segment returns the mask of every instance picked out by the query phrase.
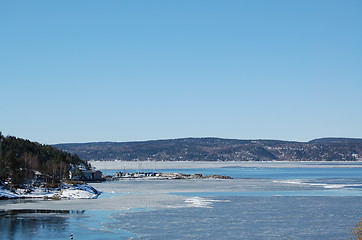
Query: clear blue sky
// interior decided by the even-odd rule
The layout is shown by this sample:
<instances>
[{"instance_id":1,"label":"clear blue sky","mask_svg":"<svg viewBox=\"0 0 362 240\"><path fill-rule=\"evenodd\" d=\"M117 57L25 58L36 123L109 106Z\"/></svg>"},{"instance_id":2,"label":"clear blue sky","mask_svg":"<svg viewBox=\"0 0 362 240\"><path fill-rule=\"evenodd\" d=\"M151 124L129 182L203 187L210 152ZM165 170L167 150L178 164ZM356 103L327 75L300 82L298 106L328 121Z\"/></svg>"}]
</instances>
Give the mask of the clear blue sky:
<instances>
[{"instance_id":1,"label":"clear blue sky","mask_svg":"<svg viewBox=\"0 0 362 240\"><path fill-rule=\"evenodd\" d=\"M177 1L163 0L116 0L112 1L72 0L52 1L46 0L0 1L0 90L1 94L0 129L4 135L13 135L46 144L72 142L149 140L185 137L216 137L246 139L276 139L305 141L321 137L362 137L362 0L183 0Z\"/></svg>"}]
</instances>

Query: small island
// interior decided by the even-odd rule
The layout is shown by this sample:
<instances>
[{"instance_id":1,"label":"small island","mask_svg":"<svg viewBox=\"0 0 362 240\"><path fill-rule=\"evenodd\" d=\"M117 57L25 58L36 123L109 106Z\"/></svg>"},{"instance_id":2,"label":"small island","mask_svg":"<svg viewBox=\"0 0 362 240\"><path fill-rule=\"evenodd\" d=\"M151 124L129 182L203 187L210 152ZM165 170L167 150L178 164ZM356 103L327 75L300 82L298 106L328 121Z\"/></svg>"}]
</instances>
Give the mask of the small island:
<instances>
[{"instance_id":1,"label":"small island","mask_svg":"<svg viewBox=\"0 0 362 240\"><path fill-rule=\"evenodd\" d=\"M152 172L139 172L133 173L121 172L117 172L114 176L110 177L108 177L108 180L114 180L135 179L146 179L150 180L181 179L233 179L229 176L219 175L212 175L192 174L174 173Z\"/></svg>"}]
</instances>

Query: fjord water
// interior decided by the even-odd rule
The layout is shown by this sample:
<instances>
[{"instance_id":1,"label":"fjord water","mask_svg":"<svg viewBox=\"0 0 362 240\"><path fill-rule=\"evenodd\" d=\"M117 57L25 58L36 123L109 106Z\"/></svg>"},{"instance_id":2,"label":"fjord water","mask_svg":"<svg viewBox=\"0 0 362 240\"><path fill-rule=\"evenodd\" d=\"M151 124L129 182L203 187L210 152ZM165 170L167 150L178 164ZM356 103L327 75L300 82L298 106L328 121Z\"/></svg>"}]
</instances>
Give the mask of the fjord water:
<instances>
[{"instance_id":1,"label":"fjord water","mask_svg":"<svg viewBox=\"0 0 362 240\"><path fill-rule=\"evenodd\" d=\"M205 175L216 174L232 176L232 180L179 180L121 181L95 185L106 190L100 200L110 198L118 193L118 197L125 194L143 197L144 202L132 209L104 211L101 205L99 210L39 213L30 211L3 216L0 216L0 239L69 239L70 234L74 234L74 239L267 239L351 239L351 229L362 215L362 168L342 167L334 164L333 168L320 166L316 168L311 167L251 168L230 167L226 168L163 169L159 171L168 172L180 172L188 174L200 173ZM162 204L153 205L146 200L157 192L162 199L165 195L182 197L178 205L165 199ZM87 209L88 200L84 201L84 209Z\"/></svg>"},{"instance_id":2,"label":"fjord water","mask_svg":"<svg viewBox=\"0 0 362 240\"><path fill-rule=\"evenodd\" d=\"M357 178L362 177L361 168L356 168L322 167L277 167L273 168L265 167L253 167L249 168L243 167L224 167L222 168L201 168L179 169L158 169L160 170L147 169L141 170L147 172L154 172L152 171L174 173L181 172L185 174L192 174L199 173L205 175L211 175L218 174L232 177L233 178L248 178L253 179L257 178L270 179L309 179L332 178ZM123 170L105 170L104 172L107 174L112 175L119 171L125 171ZM136 172L140 170L134 169L129 169L128 172Z\"/></svg>"}]
</instances>

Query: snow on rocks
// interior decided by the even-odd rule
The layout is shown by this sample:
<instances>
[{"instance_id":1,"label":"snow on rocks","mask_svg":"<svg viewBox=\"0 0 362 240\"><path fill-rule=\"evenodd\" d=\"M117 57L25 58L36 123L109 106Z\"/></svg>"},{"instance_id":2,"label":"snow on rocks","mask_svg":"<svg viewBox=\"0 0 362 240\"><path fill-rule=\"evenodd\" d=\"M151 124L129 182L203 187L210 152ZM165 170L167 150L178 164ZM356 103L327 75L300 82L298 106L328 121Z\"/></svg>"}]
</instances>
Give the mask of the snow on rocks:
<instances>
[{"instance_id":1,"label":"snow on rocks","mask_svg":"<svg viewBox=\"0 0 362 240\"><path fill-rule=\"evenodd\" d=\"M0 199L6 199L27 198L33 198L56 199L94 199L98 197L101 193L92 187L88 185L84 184L78 184L74 185L62 184L60 189L41 188L34 188L30 191L23 189L18 189L15 191L10 191L5 187L0 185Z\"/></svg>"},{"instance_id":2,"label":"snow on rocks","mask_svg":"<svg viewBox=\"0 0 362 240\"><path fill-rule=\"evenodd\" d=\"M20 196L18 194L6 189L1 186L0 187L0 199L10 199L19 198Z\"/></svg>"},{"instance_id":3,"label":"snow on rocks","mask_svg":"<svg viewBox=\"0 0 362 240\"><path fill-rule=\"evenodd\" d=\"M88 185L82 184L73 185L63 184L62 189L58 195L60 199L94 199L98 197L101 193L94 188Z\"/></svg>"},{"instance_id":4,"label":"snow on rocks","mask_svg":"<svg viewBox=\"0 0 362 240\"><path fill-rule=\"evenodd\" d=\"M98 195L91 193L87 191L80 190L74 189L64 189L66 190L61 190L59 197L62 199L93 199L98 197Z\"/></svg>"}]
</instances>

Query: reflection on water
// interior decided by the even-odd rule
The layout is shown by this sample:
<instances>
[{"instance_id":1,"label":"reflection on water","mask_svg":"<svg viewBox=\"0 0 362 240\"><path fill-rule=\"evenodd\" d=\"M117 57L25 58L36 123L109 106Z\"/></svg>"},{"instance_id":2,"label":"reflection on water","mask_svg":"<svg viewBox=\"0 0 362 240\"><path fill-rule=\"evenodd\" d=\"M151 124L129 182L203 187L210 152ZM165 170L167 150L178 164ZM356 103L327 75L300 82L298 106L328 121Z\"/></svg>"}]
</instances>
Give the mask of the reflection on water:
<instances>
[{"instance_id":1,"label":"reflection on water","mask_svg":"<svg viewBox=\"0 0 362 240\"><path fill-rule=\"evenodd\" d=\"M70 239L71 234L74 235L74 239L86 239L90 240L103 239L113 239L117 236L117 239L127 239L133 235L121 230L114 231L103 226L107 219L110 215L110 211L92 211L48 210L13 210L1 211L0 209L0 239L14 240L51 239Z\"/></svg>"},{"instance_id":2,"label":"reflection on water","mask_svg":"<svg viewBox=\"0 0 362 240\"><path fill-rule=\"evenodd\" d=\"M136 239L140 236L144 239L296 239L349 239L350 229L362 215L362 186L361 169L347 168L243 168L198 169L183 169L183 173L200 173L206 175L218 174L231 176L239 180L183 181L148 181L112 182L108 187L109 192L104 193L100 198L111 198L143 192L152 186L151 190L144 194L146 202L147 195L162 192L185 196L185 203L177 208L166 203L164 208L156 209L144 202L137 208L121 211L18 210L0 211L0 239L19 240L43 240L47 239L66 240L73 234L75 239L99 240L112 239ZM2 201L0 203L22 203L35 200L18 199ZM173 172L173 169L165 169L164 172ZM215 188L205 187L212 183Z\"/></svg>"},{"instance_id":3,"label":"reflection on water","mask_svg":"<svg viewBox=\"0 0 362 240\"><path fill-rule=\"evenodd\" d=\"M69 235L72 234L68 231L69 221L69 217L80 217L84 216L84 211L55 210L9 210L5 211L1 211L0 226L1 224L0 233L1 239L39 239L39 237L46 236L56 239L58 237L61 239L69 239Z\"/></svg>"}]
</instances>

